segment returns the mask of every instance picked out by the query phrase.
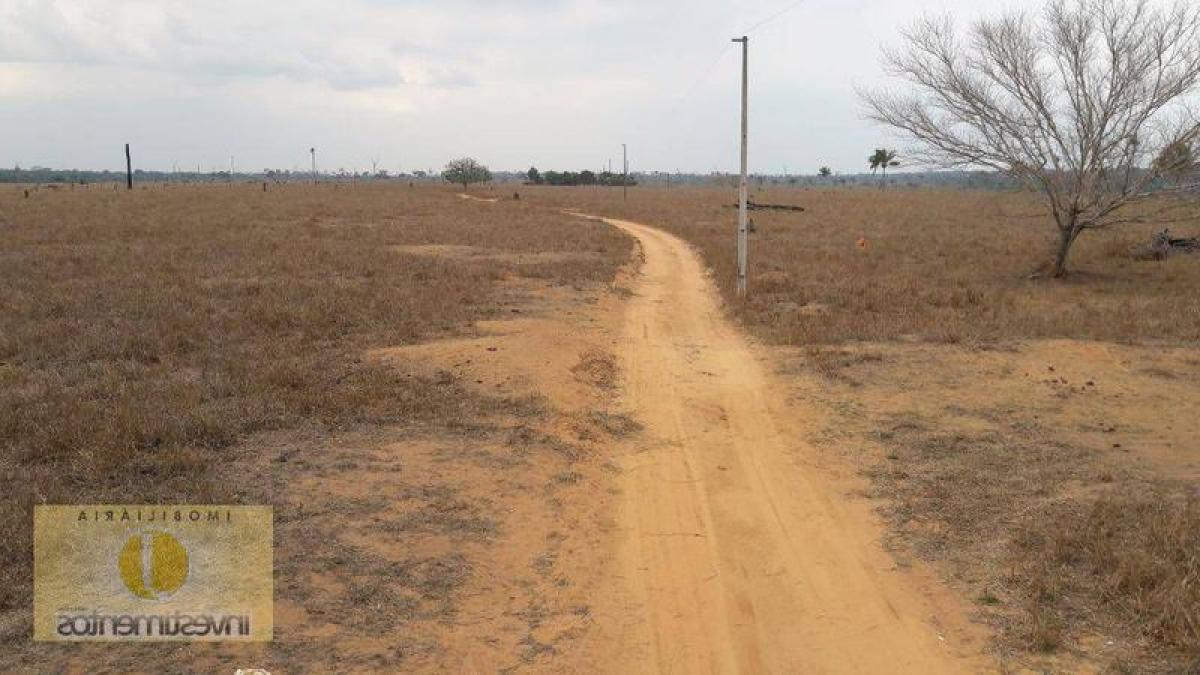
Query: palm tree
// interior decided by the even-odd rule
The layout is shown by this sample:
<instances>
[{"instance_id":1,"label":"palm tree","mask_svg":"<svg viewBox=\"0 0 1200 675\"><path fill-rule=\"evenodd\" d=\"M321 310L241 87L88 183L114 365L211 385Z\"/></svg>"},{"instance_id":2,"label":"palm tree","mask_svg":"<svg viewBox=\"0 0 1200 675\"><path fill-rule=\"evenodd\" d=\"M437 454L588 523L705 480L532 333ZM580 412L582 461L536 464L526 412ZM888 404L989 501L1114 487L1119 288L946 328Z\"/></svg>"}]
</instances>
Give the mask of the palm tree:
<instances>
[{"instance_id":1,"label":"palm tree","mask_svg":"<svg viewBox=\"0 0 1200 675\"><path fill-rule=\"evenodd\" d=\"M875 150L873 154L868 159L873 176L880 169L882 169L881 189L886 186L886 172L889 167L896 167L900 165L898 159L898 153L894 150L880 148Z\"/></svg>"}]
</instances>

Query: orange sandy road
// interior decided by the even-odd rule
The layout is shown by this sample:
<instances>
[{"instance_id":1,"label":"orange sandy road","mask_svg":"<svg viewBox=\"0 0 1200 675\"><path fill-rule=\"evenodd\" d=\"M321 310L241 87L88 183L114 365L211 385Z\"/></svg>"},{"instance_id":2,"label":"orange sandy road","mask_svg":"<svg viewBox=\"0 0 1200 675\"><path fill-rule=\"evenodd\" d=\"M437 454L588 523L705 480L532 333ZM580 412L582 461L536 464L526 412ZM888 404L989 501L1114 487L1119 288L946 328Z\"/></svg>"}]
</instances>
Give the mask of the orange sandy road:
<instances>
[{"instance_id":1,"label":"orange sandy road","mask_svg":"<svg viewBox=\"0 0 1200 675\"><path fill-rule=\"evenodd\" d=\"M645 256L634 297L629 301L620 349L626 380L625 406L647 427L641 449L623 460L618 587L614 592L624 611L637 616L619 629L613 672L935 673L989 670L962 642L971 632L959 607L943 592L894 569L894 561L879 547L879 525L796 458L810 449L796 430L776 418L768 399L773 386L749 344L721 315L716 293L699 259L683 241L657 229L631 222L605 219L637 239Z\"/></svg>"}]
</instances>

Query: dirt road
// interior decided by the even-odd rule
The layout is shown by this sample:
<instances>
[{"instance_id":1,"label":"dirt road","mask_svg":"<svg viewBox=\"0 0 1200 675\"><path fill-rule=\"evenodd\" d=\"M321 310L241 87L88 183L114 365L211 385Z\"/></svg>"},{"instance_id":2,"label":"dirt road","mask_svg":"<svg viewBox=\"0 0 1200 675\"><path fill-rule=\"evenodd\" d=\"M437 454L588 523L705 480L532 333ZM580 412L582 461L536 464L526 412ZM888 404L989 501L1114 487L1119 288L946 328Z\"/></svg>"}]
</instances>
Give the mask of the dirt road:
<instances>
[{"instance_id":1,"label":"dirt road","mask_svg":"<svg viewBox=\"0 0 1200 675\"><path fill-rule=\"evenodd\" d=\"M623 405L646 426L644 446L624 460L619 584L624 583L623 605L637 617L621 637L624 662L615 670L671 672L935 673L980 670L963 636L970 633L959 607L929 584L916 584L913 574L894 570L895 562L880 548L878 526L863 507L850 505L802 456L813 451L804 441L794 420L780 420L770 398L776 390L750 345L722 317L715 291L696 255L681 240L659 230L631 222L607 220L638 239L646 260L627 313L620 349L628 388Z\"/></svg>"}]
</instances>

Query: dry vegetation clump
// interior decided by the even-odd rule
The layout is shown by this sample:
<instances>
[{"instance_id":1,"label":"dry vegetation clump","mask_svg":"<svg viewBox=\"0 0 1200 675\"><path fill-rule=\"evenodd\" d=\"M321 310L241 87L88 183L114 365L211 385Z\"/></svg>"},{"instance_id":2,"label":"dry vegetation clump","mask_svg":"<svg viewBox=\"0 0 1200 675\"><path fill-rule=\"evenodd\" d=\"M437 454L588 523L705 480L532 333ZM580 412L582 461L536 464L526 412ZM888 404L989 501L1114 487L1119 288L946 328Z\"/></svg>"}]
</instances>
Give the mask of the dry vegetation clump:
<instances>
[{"instance_id":1,"label":"dry vegetation clump","mask_svg":"<svg viewBox=\"0 0 1200 675\"><path fill-rule=\"evenodd\" d=\"M1200 665L1200 504L1194 491L1184 495L1176 491L1167 493L1129 494L1107 494L1090 504L1060 503L1023 525L1015 542L1017 558L1025 562L1019 573L1027 576L1028 600L1037 607L1036 613L1068 618L1080 606L1098 605L1122 617L1125 625L1137 626L1146 640L1185 653L1195 667ZM1036 646L1051 648L1059 645L1034 623L1031 638Z\"/></svg>"},{"instance_id":2,"label":"dry vegetation clump","mask_svg":"<svg viewBox=\"0 0 1200 675\"><path fill-rule=\"evenodd\" d=\"M482 209L445 191L401 186L286 186L235 185L146 187L131 192L85 189L34 194L0 193L0 411L0 503L7 517L0 523L0 618L27 610L30 596L30 510L34 503L92 503L218 502L239 498L235 486L214 481L214 468L237 460L232 448L255 433L299 428L331 433L375 424L442 426L529 405L470 393L462 385L419 376L362 357L368 348L408 344L468 331L473 321L509 312L505 279L529 275L567 285L609 280L628 255L630 242L611 228L508 202ZM397 252L418 243L470 246L506 254L562 252L562 260L539 258L534 265L506 255L461 259ZM0 620L0 641L21 638L27 625L24 615L16 624Z\"/></svg>"},{"instance_id":3,"label":"dry vegetation clump","mask_svg":"<svg viewBox=\"0 0 1200 675\"><path fill-rule=\"evenodd\" d=\"M889 452L886 461L870 470L877 496L887 498L882 510L904 542L924 557L946 560L977 590L976 600L1006 632L1013 645L1041 653L1076 647L1081 633L1119 636L1131 650L1155 654L1163 659L1200 659L1200 516L1195 496L1107 468L1099 473L1088 460L1093 451L1057 441L1051 430L1028 424L1002 430L971 433L939 430L925 420L906 417L892 421L880 435Z\"/></svg>"},{"instance_id":4,"label":"dry vegetation clump","mask_svg":"<svg viewBox=\"0 0 1200 675\"><path fill-rule=\"evenodd\" d=\"M1200 339L1200 266L1192 256L1179 256L1157 263L1132 261L1127 250L1150 239L1161 225L1127 226L1080 239L1072 254L1073 275L1062 281L1031 277L1052 257L1056 238L1037 196L1028 193L907 189L789 189L773 187L755 190L754 201L805 206L805 213L752 211L756 232L750 236L750 299L736 300L734 256L735 198L733 190L686 187L667 189L636 189L625 204L617 192L594 189L527 189L527 198L663 227L695 245L707 263L731 313L751 331L771 342L788 345L906 339L947 343L1059 338L1125 341L1194 341ZM1175 226L1179 236L1195 235L1195 228Z\"/></svg>"},{"instance_id":5,"label":"dry vegetation clump","mask_svg":"<svg viewBox=\"0 0 1200 675\"><path fill-rule=\"evenodd\" d=\"M610 353L599 350L590 350L580 355L580 360L572 369L572 373L582 382L607 390L615 389L618 377L618 367L615 356Z\"/></svg>"}]
</instances>

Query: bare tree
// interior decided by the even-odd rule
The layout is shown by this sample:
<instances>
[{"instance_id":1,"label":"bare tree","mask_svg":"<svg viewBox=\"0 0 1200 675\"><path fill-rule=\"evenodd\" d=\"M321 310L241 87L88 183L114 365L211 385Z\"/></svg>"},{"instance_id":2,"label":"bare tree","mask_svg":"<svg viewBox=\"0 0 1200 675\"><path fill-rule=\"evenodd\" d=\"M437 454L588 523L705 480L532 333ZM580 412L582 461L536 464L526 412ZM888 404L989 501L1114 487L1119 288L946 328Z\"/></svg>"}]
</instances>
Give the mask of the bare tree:
<instances>
[{"instance_id":1,"label":"bare tree","mask_svg":"<svg viewBox=\"0 0 1200 675\"><path fill-rule=\"evenodd\" d=\"M1005 173L1042 194L1060 233L1052 270L1055 276L1066 275L1069 250L1082 232L1145 219L1182 219L1181 197L1196 194L1200 120L1188 104L1200 81L1200 5L1179 2L1169 7L1153 6L1146 0L1050 0L1040 15L1013 13L977 22L960 38L949 18L922 20L905 32L906 49L884 53L890 71L916 89L902 95L881 91L861 91L870 118L899 129L918 144L917 160L943 168L989 167Z\"/></svg>"}]
</instances>

